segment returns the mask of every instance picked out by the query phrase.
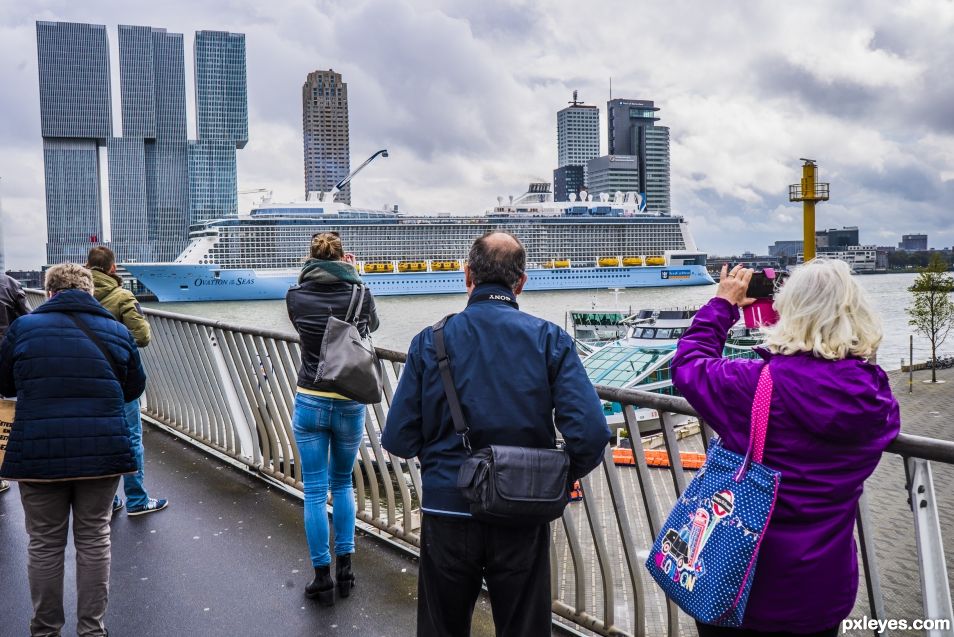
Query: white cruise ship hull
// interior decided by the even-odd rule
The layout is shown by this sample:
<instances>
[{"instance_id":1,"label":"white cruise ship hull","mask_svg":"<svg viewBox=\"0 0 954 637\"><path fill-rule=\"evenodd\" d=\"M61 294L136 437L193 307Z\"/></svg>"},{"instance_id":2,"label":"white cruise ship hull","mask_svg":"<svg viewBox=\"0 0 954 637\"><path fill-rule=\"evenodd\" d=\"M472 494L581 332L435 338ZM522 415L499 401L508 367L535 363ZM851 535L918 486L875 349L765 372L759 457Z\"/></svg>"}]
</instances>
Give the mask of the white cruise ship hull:
<instances>
[{"instance_id":1,"label":"white cruise ship hull","mask_svg":"<svg viewBox=\"0 0 954 637\"><path fill-rule=\"evenodd\" d=\"M223 269L211 264L124 264L125 268L163 302L284 299L288 289L297 282L298 270ZM604 267L583 267L529 270L526 291L577 289L658 287L704 285L715 283L703 265L681 265L676 266ZM365 274L361 277L375 296L421 295L465 292L463 271Z\"/></svg>"}]
</instances>

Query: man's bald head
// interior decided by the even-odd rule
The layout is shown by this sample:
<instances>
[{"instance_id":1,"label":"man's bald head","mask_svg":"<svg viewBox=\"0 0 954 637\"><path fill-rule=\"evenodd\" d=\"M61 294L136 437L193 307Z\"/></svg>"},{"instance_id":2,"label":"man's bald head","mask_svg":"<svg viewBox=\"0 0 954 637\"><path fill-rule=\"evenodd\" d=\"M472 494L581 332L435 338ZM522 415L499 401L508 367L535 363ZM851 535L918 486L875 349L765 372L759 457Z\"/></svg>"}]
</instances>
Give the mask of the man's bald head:
<instances>
[{"instance_id":1,"label":"man's bald head","mask_svg":"<svg viewBox=\"0 0 954 637\"><path fill-rule=\"evenodd\" d=\"M505 231L489 231L474 241L469 254L468 265L474 286L489 283L498 283L513 290L521 283L526 267L526 251L517 237Z\"/></svg>"}]
</instances>

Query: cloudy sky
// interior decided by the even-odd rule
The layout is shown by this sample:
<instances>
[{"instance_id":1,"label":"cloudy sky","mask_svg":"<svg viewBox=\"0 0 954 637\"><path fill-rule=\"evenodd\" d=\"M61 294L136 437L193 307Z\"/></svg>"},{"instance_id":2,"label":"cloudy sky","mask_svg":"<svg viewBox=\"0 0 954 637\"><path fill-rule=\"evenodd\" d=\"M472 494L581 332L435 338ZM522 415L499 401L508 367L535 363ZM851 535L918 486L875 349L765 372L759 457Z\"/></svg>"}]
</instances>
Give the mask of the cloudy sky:
<instances>
[{"instance_id":1,"label":"cloudy sky","mask_svg":"<svg viewBox=\"0 0 954 637\"><path fill-rule=\"evenodd\" d=\"M611 76L614 97L654 100L671 132L673 210L689 219L699 247L714 254L764 250L771 241L800 237L800 208L787 203L787 186L800 180L800 156L818 160L822 180L831 182L832 201L819 206L817 227L859 225L862 242L894 246L902 233L927 232L932 248L954 245L954 2L941 0L763 2L605 1L269 0L166 0L158 2L0 0L0 179L7 268L33 268L45 260L45 214L34 20L82 21L108 25L115 59L116 24L150 25L185 34L187 67L191 67L193 33L201 29L237 31L247 35L250 142L239 154L239 188L273 188L277 199L290 200L302 196L301 86L309 70L333 68L343 74L349 89L353 166L381 147L391 151L353 182L353 203L375 207L394 202L409 211L471 213L492 206L497 195L520 194L531 179L550 178L556 163L556 113L578 88L581 99L600 106L603 130Z\"/></svg>"}]
</instances>

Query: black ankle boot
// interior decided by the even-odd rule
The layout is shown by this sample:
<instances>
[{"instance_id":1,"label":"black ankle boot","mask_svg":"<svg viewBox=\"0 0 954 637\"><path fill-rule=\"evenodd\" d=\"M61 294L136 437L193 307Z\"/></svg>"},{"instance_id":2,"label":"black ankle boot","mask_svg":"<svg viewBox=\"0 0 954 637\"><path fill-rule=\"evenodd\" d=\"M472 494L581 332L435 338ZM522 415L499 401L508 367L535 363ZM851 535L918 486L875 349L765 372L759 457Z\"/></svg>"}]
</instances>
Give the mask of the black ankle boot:
<instances>
[{"instance_id":1,"label":"black ankle boot","mask_svg":"<svg viewBox=\"0 0 954 637\"><path fill-rule=\"evenodd\" d=\"M315 567L315 579L305 587L305 594L307 598L312 599L317 598L320 605L325 606L330 606L334 604L334 590L335 584L330 575L330 564L329 566Z\"/></svg>"},{"instance_id":2,"label":"black ankle boot","mask_svg":"<svg viewBox=\"0 0 954 637\"><path fill-rule=\"evenodd\" d=\"M336 556L336 576L338 592L341 597L348 597L355 584L355 579L352 571L351 554L345 554Z\"/></svg>"}]
</instances>

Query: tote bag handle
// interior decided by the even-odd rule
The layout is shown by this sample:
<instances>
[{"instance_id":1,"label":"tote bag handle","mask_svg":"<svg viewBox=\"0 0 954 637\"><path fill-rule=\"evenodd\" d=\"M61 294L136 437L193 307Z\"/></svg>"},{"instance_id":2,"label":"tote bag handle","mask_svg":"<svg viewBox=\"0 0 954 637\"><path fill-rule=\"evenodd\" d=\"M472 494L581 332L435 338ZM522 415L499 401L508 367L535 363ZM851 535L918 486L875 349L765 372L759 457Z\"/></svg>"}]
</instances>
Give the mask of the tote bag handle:
<instances>
[{"instance_id":1,"label":"tote bag handle","mask_svg":"<svg viewBox=\"0 0 954 637\"><path fill-rule=\"evenodd\" d=\"M740 482L744 477L752 461L762 463L769 416L770 406L773 389L773 380L767 362L762 367L752 405L749 446L744 460L734 477L735 482Z\"/></svg>"}]
</instances>

